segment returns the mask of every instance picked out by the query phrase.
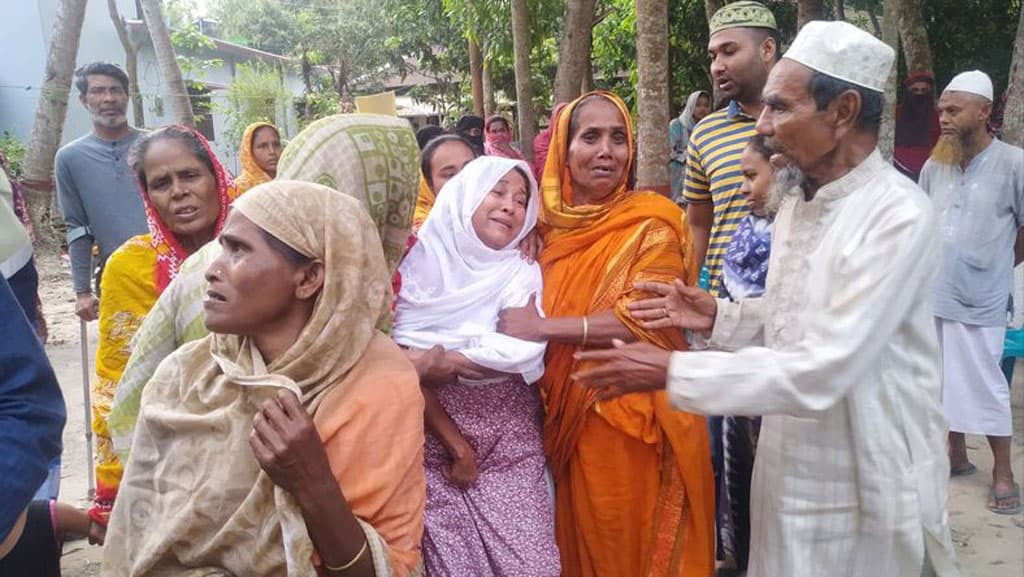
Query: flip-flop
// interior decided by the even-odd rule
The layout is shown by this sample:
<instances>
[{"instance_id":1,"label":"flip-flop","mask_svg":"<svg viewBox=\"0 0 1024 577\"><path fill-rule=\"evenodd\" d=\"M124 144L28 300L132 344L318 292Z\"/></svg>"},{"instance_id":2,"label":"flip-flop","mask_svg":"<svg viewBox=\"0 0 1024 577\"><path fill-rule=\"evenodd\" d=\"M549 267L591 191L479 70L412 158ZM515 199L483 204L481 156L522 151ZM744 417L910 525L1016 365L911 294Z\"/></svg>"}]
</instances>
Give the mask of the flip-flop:
<instances>
[{"instance_id":1,"label":"flip-flop","mask_svg":"<svg viewBox=\"0 0 1024 577\"><path fill-rule=\"evenodd\" d=\"M989 503L988 507L991 512L1003 515L1014 515L1018 514L1023 510L1020 501L1020 489L1019 484L1014 483L1013 489L1005 492L998 492L991 488L989 494ZM1016 505L1008 507L999 507L999 501L1007 500L1016 498L1017 502Z\"/></svg>"},{"instance_id":2,"label":"flip-flop","mask_svg":"<svg viewBox=\"0 0 1024 577\"><path fill-rule=\"evenodd\" d=\"M950 477L958 477L971 475L977 472L976 466L972 463L968 463L967 465L955 468L951 468Z\"/></svg>"}]
</instances>

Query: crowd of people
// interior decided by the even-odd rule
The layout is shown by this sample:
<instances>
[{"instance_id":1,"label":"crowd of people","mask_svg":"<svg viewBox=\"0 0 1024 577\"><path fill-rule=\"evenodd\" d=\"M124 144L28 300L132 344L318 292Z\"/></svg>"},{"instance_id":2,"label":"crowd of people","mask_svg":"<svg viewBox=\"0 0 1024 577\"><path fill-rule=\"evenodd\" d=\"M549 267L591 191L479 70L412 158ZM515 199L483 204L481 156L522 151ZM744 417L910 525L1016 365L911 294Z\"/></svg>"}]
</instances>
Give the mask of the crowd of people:
<instances>
[{"instance_id":1,"label":"crowd of people","mask_svg":"<svg viewBox=\"0 0 1024 577\"><path fill-rule=\"evenodd\" d=\"M59 503L45 480L57 475L65 407L38 337L44 334L28 223L16 183L0 175L0 244L3 393L0 462L6 497L0 507L0 575L57 575L64 535L79 535L103 546L104 576L152 575L710 577L722 566L760 577L820 575L958 576L946 505L948 479L977 472L966 456L965 434L987 435L996 462L987 507L1000 515L1020 513L1020 492L1009 463L1012 427L1008 384L999 368L1013 268L1024 256L1024 151L991 135L992 83L980 70L956 75L934 103L934 76L912 73L898 114L895 161L877 151L886 80L896 58L892 48L847 22L810 22L783 53L774 14L758 1L728 3L710 19L710 72L722 101L695 90L670 126L672 197L634 189L635 138L630 110L618 95L600 90L555 106L529 160L514 146L511 119L463 116L451 132L380 115L340 114L313 122L283 147L282 133L268 121L248 126L239 145L241 173L232 178L198 130L175 125L143 133L126 122L128 78L117 66L94 62L75 72L79 100L92 116L93 130L56 154L56 186L67 232L77 315L100 326L90 423L97 440L95 501L87 512Z\"/></svg>"}]
</instances>

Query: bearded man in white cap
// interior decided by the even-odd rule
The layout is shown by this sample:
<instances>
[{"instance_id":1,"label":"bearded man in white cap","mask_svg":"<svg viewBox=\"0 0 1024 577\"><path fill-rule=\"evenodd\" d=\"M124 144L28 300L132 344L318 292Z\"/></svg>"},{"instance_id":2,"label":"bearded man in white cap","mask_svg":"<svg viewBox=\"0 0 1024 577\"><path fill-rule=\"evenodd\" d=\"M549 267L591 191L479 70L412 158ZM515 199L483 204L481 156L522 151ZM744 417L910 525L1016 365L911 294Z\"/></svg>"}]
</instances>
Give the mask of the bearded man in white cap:
<instances>
[{"instance_id":1,"label":"bearded man in white cap","mask_svg":"<svg viewBox=\"0 0 1024 577\"><path fill-rule=\"evenodd\" d=\"M952 477L974 473L977 469L967 458L965 434L986 435L994 457L993 478L987 508L998 514L1018 514L1021 510L1020 492L1011 468L1012 421L1009 386L1000 368L1006 324L1008 299L1012 291L1012 267L1024 259L1019 249L1024 242L1024 150L997 140L986 130L992 107L993 87L988 75L976 70L957 75L943 91L938 106L942 135L922 172L920 185L934 199L943 250L938 275L933 286L934 310L942 352L943 404L950 428L949 443Z\"/></svg>"},{"instance_id":2,"label":"bearded man in white cap","mask_svg":"<svg viewBox=\"0 0 1024 577\"><path fill-rule=\"evenodd\" d=\"M926 195L879 154L877 147L886 79L895 57L892 48L849 23L816 21L806 24L769 77L763 93L765 105L756 129L806 177L785 196L776 218L766 292L761 298L729 303L682 284L641 286L665 296L634 304L634 315L648 326L710 331L711 351L668 352L639 344L616 343L615 349L579 353L576 358L608 361L575 376L605 397L666 386L676 408L706 414L763 414L754 475L750 577L905 577L958 575L948 524L947 505L948 462L940 403L939 352L929 296L932 273L938 260L934 215Z\"/></svg>"}]
</instances>

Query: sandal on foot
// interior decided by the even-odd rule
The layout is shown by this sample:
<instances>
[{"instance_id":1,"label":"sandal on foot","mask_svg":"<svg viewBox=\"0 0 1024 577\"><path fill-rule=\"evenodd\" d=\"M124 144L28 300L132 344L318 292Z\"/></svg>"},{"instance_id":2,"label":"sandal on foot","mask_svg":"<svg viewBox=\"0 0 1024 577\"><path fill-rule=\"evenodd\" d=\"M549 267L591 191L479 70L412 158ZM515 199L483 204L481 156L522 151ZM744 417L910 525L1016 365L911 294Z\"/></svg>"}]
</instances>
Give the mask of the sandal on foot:
<instances>
[{"instance_id":1,"label":"sandal on foot","mask_svg":"<svg viewBox=\"0 0 1024 577\"><path fill-rule=\"evenodd\" d=\"M968 464L958 467L951 468L950 475L951 479L953 477L969 476L977 472L976 466L972 463L966 463Z\"/></svg>"},{"instance_id":2,"label":"sandal on foot","mask_svg":"<svg viewBox=\"0 0 1024 577\"><path fill-rule=\"evenodd\" d=\"M1008 491L1000 492L996 491L994 487L990 489L989 496L988 509L994 513L1004 515L1015 515L1021 513L1020 489L1019 484L1015 483L1012 489Z\"/></svg>"}]
</instances>

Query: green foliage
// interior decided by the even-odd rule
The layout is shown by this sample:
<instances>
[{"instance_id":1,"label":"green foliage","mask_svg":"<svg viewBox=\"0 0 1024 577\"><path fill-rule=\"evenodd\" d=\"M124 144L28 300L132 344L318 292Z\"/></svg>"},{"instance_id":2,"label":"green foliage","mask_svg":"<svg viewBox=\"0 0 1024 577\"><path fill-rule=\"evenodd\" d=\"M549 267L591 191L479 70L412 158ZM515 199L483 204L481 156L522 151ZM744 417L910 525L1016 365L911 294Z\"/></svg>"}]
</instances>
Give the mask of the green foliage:
<instances>
[{"instance_id":1,"label":"green foliage","mask_svg":"<svg viewBox=\"0 0 1024 577\"><path fill-rule=\"evenodd\" d=\"M997 94L1001 93L1007 85L1017 22L1021 8L1021 0L928 0L924 5L924 18L933 55L937 90L941 90L956 73L977 68L987 73L992 79Z\"/></svg>"},{"instance_id":2,"label":"green foliage","mask_svg":"<svg viewBox=\"0 0 1024 577\"><path fill-rule=\"evenodd\" d=\"M237 150L245 129L249 124L260 121L266 121L283 128L286 122L288 107L292 98L288 91L284 88L282 76L279 72L262 65L247 65L243 64L238 66L235 77L227 88L226 105L220 107L227 118L226 138L233 150Z\"/></svg>"},{"instance_id":3,"label":"green foliage","mask_svg":"<svg viewBox=\"0 0 1024 577\"><path fill-rule=\"evenodd\" d=\"M217 47L212 39L201 33L197 25L189 24L183 27L173 30L170 35L181 71L186 80L193 80L205 76L205 71L223 64L222 60L217 58L205 59L201 57Z\"/></svg>"},{"instance_id":4,"label":"green foliage","mask_svg":"<svg viewBox=\"0 0 1024 577\"><path fill-rule=\"evenodd\" d=\"M27 149L26 144L5 129L0 137L0 150L8 162L11 172L10 176L16 179L22 177L23 164Z\"/></svg>"}]
</instances>

